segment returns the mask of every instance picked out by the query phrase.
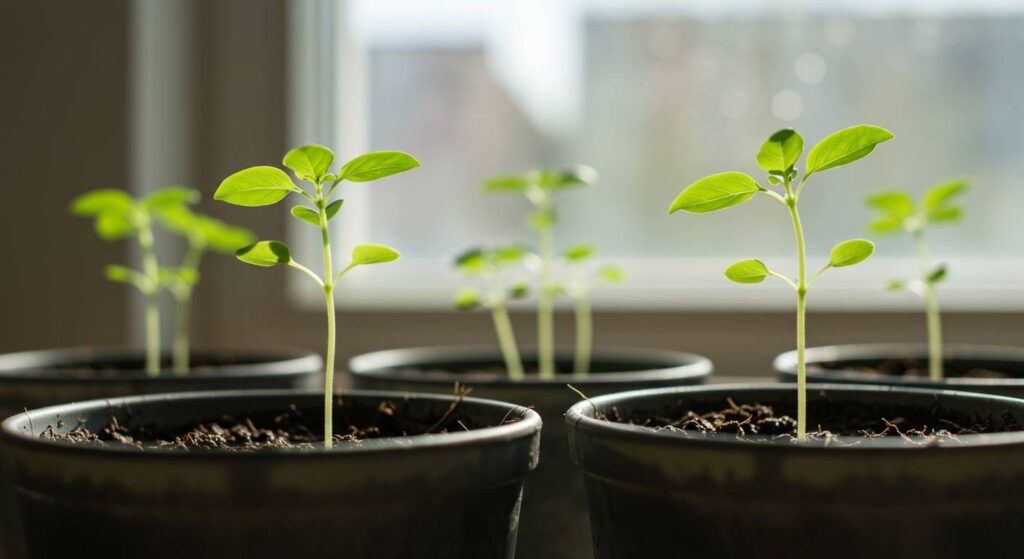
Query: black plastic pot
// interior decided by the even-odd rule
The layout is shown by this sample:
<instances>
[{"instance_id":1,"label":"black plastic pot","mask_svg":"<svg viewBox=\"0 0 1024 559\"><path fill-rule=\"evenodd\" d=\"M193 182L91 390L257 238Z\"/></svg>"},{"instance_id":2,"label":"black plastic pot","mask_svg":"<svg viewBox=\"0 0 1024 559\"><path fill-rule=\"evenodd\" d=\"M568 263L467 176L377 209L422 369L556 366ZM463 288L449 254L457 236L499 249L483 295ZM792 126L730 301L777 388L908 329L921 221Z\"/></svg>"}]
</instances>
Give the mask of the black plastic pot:
<instances>
[{"instance_id":1,"label":"black plastic pot","mask_svg":"<svg viewBox=\"0 0 1024 559\"><path fill-rule=\"evenodd\" d=\"M287 411L292 404L316 417L322 410L322 393L301 391L237 391L131 397L50 407L15 416L2 423L2 435L13 459L13 472L29 557L244 557L251 558L318 557L417 558L510 557L514 554L516 523L524 478L536 465L541 421L537 413L511 404L467 398L456 409L467 425L498 425L467 431L336 444L332 450L221 451L141 450L125 445L94 446L41 439L38 434L49 425L62 434L79 425L98 431L111 420L177 428L229 414L237 417ZM407 416L433 422L447 411L453 398L353 391L339 396L334 418L340 430L341 418L371 417L383 399L399 402Z\"/></svg>"},{"instance_id":2,"label":"black plastic pot","mask_svg":"<svg viewBox=\"0 0 1024 559\"><path fill-rule=\"evenodd\" d=\"M795 390L787 385L763 384L638 391L601 397L572 406L566 416L573 458L583 472L594 535L594 551L598 559L648 557L782 557L790 558L1009 557L1021 554L1020 534L1024 527L1024 432L959 436L960 441L921 446L896 437L846 439L851 444L795 443L788 439L739 440L733 435L669 431L595 419L596 413L654 412L681 405L694 407L725 406L727 397L738 403L759 403L787 409L795 408ZM999 418L1008 413L1024 425L1024 401L980 394L885 387L809 385L809 421L826 416L829 406L876 406L909 405L938 414L955 411Z\"/></svg>"},{"instance_id":3,"label":"black plastic pot","mask_svg":"<svg viewBox=\"0 0 1024 559\"><path fill-rule=\"evenodd\" d=\"M187 375L178 375L168 370L155 377L148 376L143 369L145 360L142 351L120 348L91 348L83 347L0 354L0 419L30 409L57 404L106 397L205 390L310 388L318 384L323 374L323 361L316 353L304 350L277 349L193 350L192 362L198 366ZM0 557L21 557L17 537L6 534L18 534L16 515L12 509L6 470L5 450L0 442L0 550Z\"/></svg>"},{"instance_id":4,"label":"black plastic pot","mask_svg":"<svg viewBox=\"0 0 1024 559\"><path fill-rule=\"evenodd\" d=\"M357 356L350 361L349 369L358 388L451 394L455 381L471 387L474 396L512 402L531 407L540 413L547 425L542 436L540 465L527 483L520 526L519 549L521 557L569 559L590 557L590 539L582 483L569 461L563 417L566 410L581 398L565 385L571 384L589 396L640 388L701 384L710 374L713 366L709 360L697 355L672 351L629 349L607 349L594 351L592 373L585 376L562 374L551 380L542 380L533 375L520 382L486 372L474 374L470 371L505 370L499 351L485 347L429 347L384 351ZM559 370L571 370L571 353L558 352ZM523 354L526 369L535 368L536 354Z\"/></svg>"},{"instance_id":5,"label":"black plastic pot","mask_svg":"<svg viewBox=\"0 0 1024 559\"><path fill-rule=\"evenodd\" d=\"M1024 347L1017 347L959 344L944 345L944 359L948 370L960 367L1004 371L1012 376L1008 378L956 377L951 376L936 382L925 376L907 376L859 372L846 369L860 367L873 368L885 361L909 359L927 363L928 344L899 343L840 345L808 348L806 352L808 382L868 384L969 391L1020 398L1024 398ZM776 357L773 365L781 380L796 382L796 351L790 351Z\"/></svg>"}]
</instances>

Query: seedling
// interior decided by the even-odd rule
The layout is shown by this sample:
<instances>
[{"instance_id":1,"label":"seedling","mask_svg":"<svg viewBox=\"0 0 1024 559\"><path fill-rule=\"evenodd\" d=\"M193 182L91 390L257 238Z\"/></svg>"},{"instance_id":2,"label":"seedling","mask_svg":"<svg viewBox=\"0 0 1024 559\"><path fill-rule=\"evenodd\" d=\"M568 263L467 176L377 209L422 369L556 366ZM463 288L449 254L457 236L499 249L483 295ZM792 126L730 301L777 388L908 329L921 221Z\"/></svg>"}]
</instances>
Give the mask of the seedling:
<instances>
[{"instance_id":1,"label":"seedling","mask_svg":"<svg viewBox=\"0 0 1024 559\"><path fill-rule=\"evenodd\" d=\"M293 259L287 246L281 241L261 241L236 251L238 259L249 264L262 267L285 265L305 273L324 290L327 317L327 339L324 398L324 445L331 449L333 441L333 382L335 351L335 325L334 288L344 275L357 266L390 262L400 258L397 250L381 245L360 245L353 248L350 264L335 274L333 266L328 223L338 214L344 199L331 199L341 181L368 182L406 171L419 166L419 161L406 153L394 151L381 151L364 154L349 161L336 173L328 172L334 160L334 153L324 146L308 145L290 151L283 157L283 164L294 172L297 178L312 185L311 191L298 187L287 174L275 166L258 166L242 170L226 178L217 189L213 198L237 205L253 207L277 204L290 194L300 195L309 205L298 205L291 208L291 216L320 229L323 253L323 277Z\"/></svg>"},{"instance_id":2,"label":"seedling","mask_svg":"<svg viewBox=\"0 0 1024 559\"><path fill-rule=\"evenodd\" d=\"M130 284L139 290L145 297L146 371L149 376L157 376L160 372L160 315L158 299L162 284L160 270L154 247L153 224L154 216L162 212L181 208L198 200L198 193L191 189L176 186L159 189L137 200L121 189L99 189L87 192L75 198L71 204L71 210L74 215L94 218L95 230L100 238L107 241L135 238L140 249L142 270L138 270L116 264L108 265L105 270L106 277L114 282Z\"/></svg>"},{"instance_id":3,"label":"seedling","mask_svg":"<svg viewBox=\"0 0 1024 559\"><path fill-rule=\"evenodd\" d=\"M250 244L255 240L251 232L246 229L229 225L210 217L194 213L184 206L176 206L159 212L157 216L162 226L186 239L187 247L179 267L160 267L161 284L167 287L176 302L172 343L172 368L176 374L188 373L190 361L190 337L189 333L192 295L200 278L199 267L203 256L207 250L222 253L232 254L240 248Z\"/></svg>"},{"instance_id":4,"label":"seedling","mask_svg":"<svg viewBox=\"0 0 1024 559\"><path fill-rule=\"evenodd\" d=\"M968 188L969 182L963 179L955 179L935 185L925 192L917 204L906 191L890 190L871 195L867 200L867 205L879 212L868 228L869 232L876 234L892 234L902 232L912 237L917 250L920 268L920 279L913 281L895 279L889 282L889 290L908 290L921 296L926 304L926 312L929 354L929 375L933 380L943 379L942 329L940 313L935 288L947 276L947 267L943 264L932 266L927 243L924 236L925 231L930 225L954 223L961 218L962 210L955 202L955 198Z\"/></svg>"},{"instance_id":5,"label":"seedling","mask_svg":"<svg viewBox=\"0 0 1024 559\"><path fill-rule=\"evenodd\" d=\"M489 179L483 185L485 192L510 192L524 194L534 207L534 212L530 215L529 223L538 233L538 301L537 316L539 376L548 379L555 377L554 339L554 300L560 290L552 270L556 256L553 229L556 217L552 201L555 194L571 187L593 184L597 179L597 172L586 166L578 166L560 171L533 171L521 176L506 176Z\"/></svg>"},{"instance_id":6,"label":"seedling","mask_svg":"<svg viewBox=\"0 0 1024 559\"><path fill-rule=\"evenodd\" d=\"M508 245L492 249L477 248L468 251L456 258L455 265L465 275L479 279L482 284L480 288L470 287L460 290L455 296L455 307L461 310L466 310L481 307L490 311L505 364L510 379L517 380L524 378L524 370L507 307L508 301L525 297L529 290L527 285L521 282L507 283L507 267L521 263L529 252L521 245Z\"/></svg>"},{"instance_id":7,"label":"seedling","mask_svg":"<svg viewBox=\"0 0 1024 559\"><path fill-rule=\"evenodd\" d=\"M584 375L589 372L592 352L593 326L590 298L591 285L594 279L608 283L621 283L624 278L623 270L618 265L605 265L595 270L587 265L596 252L593 246L579 243L568 248L562 254L572 269L570 278L564 290L573 302L575 322L574 375Z\"/></svg>"},{"instance_id":8,"label":"seedling","mask_svg":"<svg viewBox=\"0 0 1024 559\"><path fill-rule=\"evenodd\" d=\"M670 206L670 214L680 210L692 213L708 213L744 203L760 193L788 208L793 225L797 252L798 275L794 280L771 270L761 260L749 259L734 263L725 270L726 278L738 283L761 283L768 275L777 278L793 289L797 296L796 331L798 363L798 414L797 439L802 442L806 437L806 392L805 325L806 296L813 283L828 269L854 265L868 258L874 250L873 243L862 239L844 241L834 246L827 264L808 279L806 268L805 238L798 210L798 201L808 179L813 175L862 159L872 152L877 145L894 138L889 131L875 126L859 125L833 133L813 147L806 158L806 168L798 183L794 182L799 173L795 166L803 150L803 139L796 131L789 129L779 130L765 141L756 158L757 163L767 174L769 187L764 187L747 174L740 172L726 172L705 177L685 188ZM781 192L771 189L781 185Z\"/></svg>"}]
</instances>

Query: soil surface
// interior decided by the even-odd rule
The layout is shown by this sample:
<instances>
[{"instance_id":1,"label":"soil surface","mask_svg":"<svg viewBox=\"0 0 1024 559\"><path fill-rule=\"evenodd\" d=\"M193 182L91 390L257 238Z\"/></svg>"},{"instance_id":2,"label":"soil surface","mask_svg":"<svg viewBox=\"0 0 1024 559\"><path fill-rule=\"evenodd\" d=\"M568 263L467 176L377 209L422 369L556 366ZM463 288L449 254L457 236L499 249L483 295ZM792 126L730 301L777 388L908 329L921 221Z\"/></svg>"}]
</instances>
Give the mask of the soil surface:
<instances>
[{"instance_id":1,"label":"soil surface","mask_svg":"<svg viewBox=\"0 0 1024 559\"><path fill-rule=\"evenodd\" d=\"M930 376L927 359L909 358L880 360L849 360L808 364L808 371L820 373L830 370L838 370L872 376L894 376L924 378ZM956 378L1001 379L1024 378L1024 364L948 359L943 364L944 376Z\"/></svg>"},{"instance_id":2,"label":"soil surface","mask_svg":"<svg viewBox=\"0 0 1024 559\"><path fill-rule=\"evenodd\" d=\"M49 376L63 378L118 378L130 373L134 374L144 371L146 362L142 359L97 359L55 364L46 367L45 371ZM218 374L227 367L268 363L268 359L259 357L222 353L224 354L192 354L188 375ZM171 377L180 375L173 372L171 359L167 357L161 360L161 376Z\"/></svg>"},{"instance_id":3,"label":"soil surface","mask_svg":"<svg viewBox=\"0 0 1024 559\"><path fill-rule=\"evenodd\" d=\"M903 405L831 402L809 403L808 411L809 417L808 436L813 439L828 440L838 437L902 437L911 442L926 444L943 439L957 440L957 436L1022 430L1015 417L1008 413L1000 417L983 417L945 409ZM625 415L614 407L609 415L600 418L610 421L689 433L733 433L738 437L761 436L795 438L797 423L795 409L756 403L739 403L727 398L720 406L692 406L681 400L669 408L658 410L634 410Z\"/></svg>"},{"instance_id":4,"label":"soil surface","mask_svg":"<svg viewBox=\"0 0 1024 559\"><path fill-rule=\"evenodd\" d=\"M293 405L286 410L264 411L238 416L225 414L216 419L189 425L171 427L151 424L137 424L130 419L120 420L115 416L101 429L94 432L81 425L67 431L62 423L46 427L40 435L43 439L95 445L124 444L146 449L213 449L247 451L298 448L312 449L323 441L322 409L301 409ZM334 410L334 442L355 444L368 439L395 438L473 430L490 426L475 423L459 411L460 397L436 417L415 417L404 411L404 402L380 401L374 413L362 410L350 417L345 405L337 405ZM516 422L518 418L506 416L500 424Z\"/></svg>"}]
</instances>

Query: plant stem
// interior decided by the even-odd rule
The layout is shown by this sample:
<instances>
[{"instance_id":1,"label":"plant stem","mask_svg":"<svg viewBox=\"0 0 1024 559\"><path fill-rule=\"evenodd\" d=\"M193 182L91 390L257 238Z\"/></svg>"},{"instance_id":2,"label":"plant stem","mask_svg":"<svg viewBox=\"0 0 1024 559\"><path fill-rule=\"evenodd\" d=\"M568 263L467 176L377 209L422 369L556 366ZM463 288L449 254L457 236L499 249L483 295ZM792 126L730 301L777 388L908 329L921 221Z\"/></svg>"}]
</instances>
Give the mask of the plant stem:
<instances>
[{"instance_id":1,"label":"plant stem","mask_svg":"<svg viewBox=\"0 0 1024 559\"><path fill-rule=\"evenodd\" d=\"M335 340L336 334L335 309L333 295L334 281L327 215L326 214L326 201L323 197L320 184L317 184L317 202L322 238L324 261L324 277L323 277L327 318L327 346L325 362L324 415L324 440L325 448L330 449L333 445L333 407L334 385Z\"/></svg>"},{"instance_id":2,"label":"plant stem","mask_svg":"<svg viewBox=\"0 0 1024 559\"><path fill-rule=\"evenodd\" d=\"M520 380L524 378L524 372L522 363L515 340L513 328L506 306L503 302L495 304L492 308L492 317L499 344L510 380Z\"/></svg>"},{"instance_id":3,"label":"plant stem","mask_svg":"<svg viewBox=\"0 0 1024 559\"><path fill-rule=\"evenodd\" d=\"M787 203L791 216L794 228L798 260L797 303L796 332L797 342L797 439L800 443L806 439L807 411L806 366L806 341L805 337L806 325L806 296L808 290L806 268L806 249L802 225L797 208L797 198L791 194L788 181L786 181Z\"/></svg>"},{"instance_id":4,"label":"plant stem","mask_svg":"<svg viewBox=\"0 0 1024 559\"><path fill-rule=\"evenodd\" d=\"M554 344L554 327L552 283L552 264L554 257L554 246L552 225L550 221L539 228L540 262L540 292L538 296L538 312L537 321L539 374L541 378L549 379L554 377L555 371ZM550 204L546 197L540 211L550 215L551 211Z\"/></svg>"},{"instance_id":5,"label":"plant stem","mask_svg":"<svg viewBox=\"0 0 1024 559\"><path fill-rule=\"evenodd\" d=\"M920 262L923 286L922 293L926 303L926 313L928 340L929 366L929 372L931 380L942 380L944 373L941 319L934 283L927 281L932 269L927 245L921 230L915 230L913 235L918 252Z\"/></svg>"},{"instance_id":6,"label":"plant stem","mask_svg":"<svg viewBox=\"0 0 1024 559\"><path fill-rule=\"evenodd\" d=\"M172 361L173 371L177 374L186 374L190 366L190 310L193 285L183 284L177 289L172 291L177 302L175 317L175 326L172 344ZM198 270L205 244L203 240L190 238L187 252L180 267L196 271Z\"/></svg>"},{"instance_id":7,"label":"plant stem","mask_svg":"<svg viewBox=\"0 0 1024 559\"><path fill-rule=\"evenodd\" d=\"M591 359L593 334L592 315L588 294L584 291L574 297L574 305L576 326L575 336L574 375L585 375L589 372Z\"/></svg>"},{"instance_id":8,"label":"plant stem","mask_svg":"<svg viewBox=\"0 0 1024 559\"><path fill-rule=\"evenodd\" d=\"M149 281L149 289L143 293L146 299L145 316L146 348L146 358L145 371L150 376L158 376L160 371L160 336L159 297L159 268L155 253L153 232L150 219L147 214L141 218L138 239L142 257L143 272Z\"/></svg>"}]
</instances>

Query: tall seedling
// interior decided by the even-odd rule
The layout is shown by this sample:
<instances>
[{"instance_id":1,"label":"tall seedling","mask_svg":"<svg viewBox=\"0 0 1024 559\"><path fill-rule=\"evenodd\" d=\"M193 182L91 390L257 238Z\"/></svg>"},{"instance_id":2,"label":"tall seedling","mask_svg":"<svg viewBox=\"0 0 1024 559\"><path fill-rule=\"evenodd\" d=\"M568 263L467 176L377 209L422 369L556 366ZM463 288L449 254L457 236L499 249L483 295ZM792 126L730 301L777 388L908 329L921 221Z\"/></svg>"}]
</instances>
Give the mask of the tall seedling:
<instances>
[{"instance_id":1,"label":"tall seedling","mask_svg":"<svg viewBox=\"0 0 1024 559\"><path fill-rule=\"evenodd\" d=\"M590 301L590 290L594 279L608 283L621 283L625 276L620 266L609 264L594 270L587 265L596 253L593 245L579 244L574 245L563 251L562 256L571 266L571 273L564 292L573 300L575 323L574 374L585 375L590 371L593 342L593 322Z\"/></svg>"},{"instance_id":2,"label":"tall seedling","mask_svg":"<svg viewBox=\"0 0 1024 559\"><path fill-rule=\"evenodd\" d=\"M538 299L537 316L539 376L548 379L555 377L554 339L554 300L560 290L553 272L556 255L553 229L556 219L553 203L554 194L572 187L593 184L597 179L597 172L586 166L577 166L563 171L533 171L521 176L506 176L493 178L484 182L483 187L486 192L511 192L525 195L535 209L529 220L531 226L538 232Z\"/></svg>"},{"instance_id":3,"label":"tall seedling","mask_svg":"<svg viewBox=\"0 0 1024 559\"><path fill-rule=\"evenodd\" d=\"M175 186L157 190L144 197L136 199L123 190L113 189L99 189L87 192L75 198L71 204L71 210L74 215L93 218L97 235L103 240L110 241L133 238L137 241L141 255L141 271L116 264L106 266L106 277L114 282L130 284L139 290L145 298L146 373L153 377L160 373L160 325L159 294L163 285L154 245L153 224L155 216L162 212L181 208L198 201L198 193L191 189Z\"/></svg>"},{"instance_id":4,"label":"tall seedling","mask_svg":"<svg viewBox=\"0 0 1024 559\"><path fill-rule=\"evenodd\" d=\"M921 296L925 300L929 355L929 376L935 381L943 378L942 328L939 307L935 291L936 287L947 276L947 268L943 263L933 267L924 233L930 225L954 223L962 217L962 211L954 199L969 187L968 180L954 179L936 185L928 189L917 204L906 191L891 190L874 194L867 199L867 205L879 213L868 227L869 232L876 234L890 234L902 232L913 238L918 255L921 276L915 281L893 280L888 284L891 290L906 289Z\"/></svg>"},{"instance_id":5,"label":"tall seedling","mask_svg":"<svg viewBox=\"0 0 1024 559\"><path fill-rule=\"evenodd\" d=\"M705 177L685 188L670 206L670 214L680 210L692 213L708 213L744 203L758 194L765 195L786 207L790 215L795 235L798 271L796 279L792 279L771 270L761 260L749 259L734 263L725 270L726 278L738 283L761 283L768 275L777 278L793 289L797 297L796 332L798 362L797 439L802 442L806 436L807 415L806 407L805 315L807 293L817 278L828 269L854 265L868 258L875 246L867 240L857 239L841 242L832 249L829 262L808 279L806 268L805 236L798 211L798 203L804 187L811 176L862 159L872 152L877 145L894 138L889 131L875 126L859 125L833 133L813 147L807 156L803 175L797 183L798 170L795 166L803 150L803 138L792 129L779 130L765 141L756 158L757 165L767 172L768 187L763 186L747 174L740 172L726 172ZM781 191L772 190L781 186Z\"/></svg>"},{"instance_id":6,"label":"tall seedling","mask_svg":"<svg viewBox=\"0 0 1024 559\"><path fill-rule=\"evenodd\" d=\"M335 355L335 312L333 292L336 285L346 273L357 266L390 262L399 259L399 252L382 245L359 245L354 248L348 265L335 274L332 262L329 221L337 215L343 203L343 198L331 199L341 181L368 182L406 171L419 166L419 161L406 153L394 151L371 152L349 160L336 174L328 172L334 160L334 153L324 146L308 145L291 150L284 156L283 163L301 180L310 183L311 189L299 188L284 171L276 167L260 166L245 169L226 178L216 190L215 199L242 206L263 206L275 204L291 194L301 196L308 204L291 207L291 216L320 229L323 257L323 277L292 259L288 246L279 241L260 241L237 251L237 257L248 264L264 267L286 265L305 273L323 289L327 316L327 340L324 397L324 445L329 449L333 442L333 379Z\"/></svg>"}]
</instances>

